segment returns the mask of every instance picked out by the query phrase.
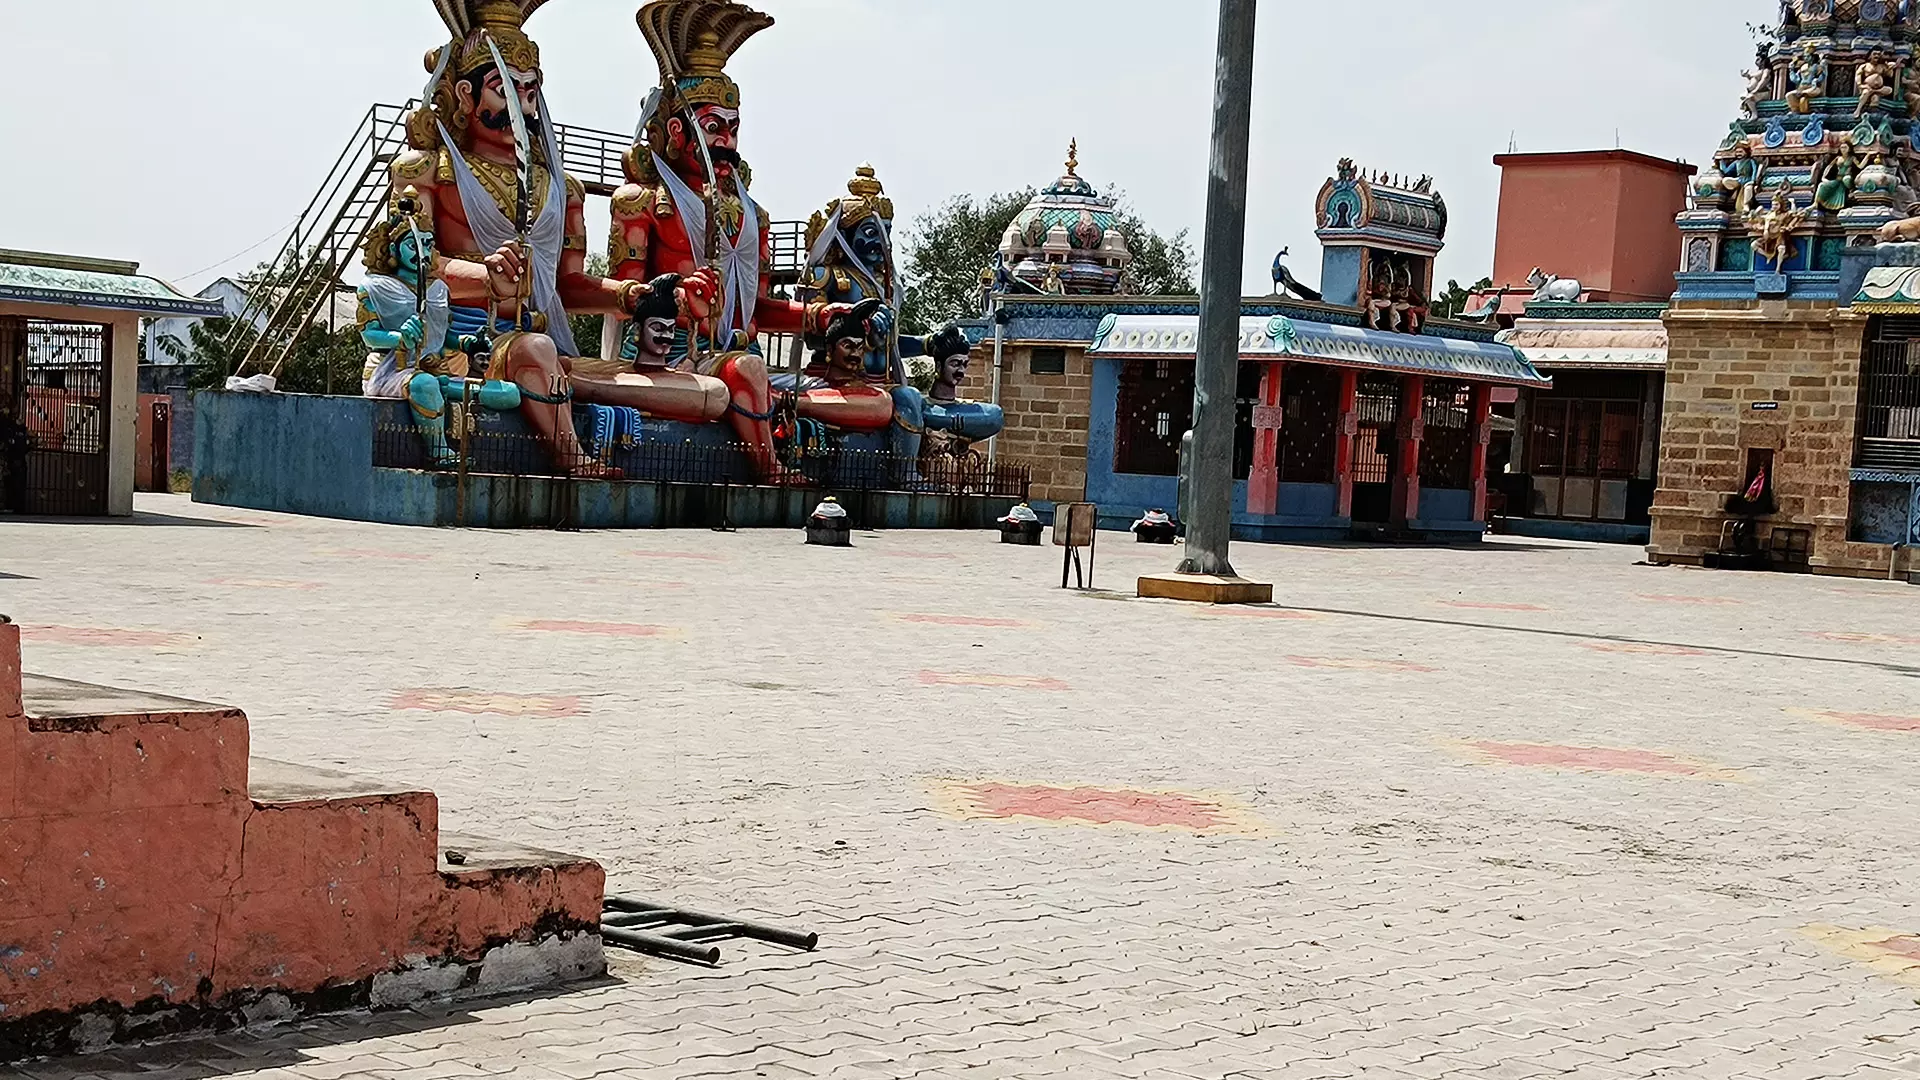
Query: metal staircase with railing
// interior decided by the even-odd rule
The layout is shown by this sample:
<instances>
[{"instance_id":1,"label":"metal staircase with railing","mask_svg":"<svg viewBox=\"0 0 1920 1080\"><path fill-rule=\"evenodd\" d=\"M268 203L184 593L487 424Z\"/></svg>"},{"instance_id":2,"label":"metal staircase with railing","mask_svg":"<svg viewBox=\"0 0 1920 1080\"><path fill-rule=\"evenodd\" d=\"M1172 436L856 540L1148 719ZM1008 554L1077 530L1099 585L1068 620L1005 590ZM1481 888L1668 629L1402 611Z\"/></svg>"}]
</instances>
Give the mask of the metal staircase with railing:
<instances>
[{"instance_id":1,"label":"metal staircase with railing","mask_svg":"<svg viewBox=\"0 0 1920 1080\"><path fill-rule=\"evenodd\" d=\"M388 167L407 147L406 119L418 106L418 100L402 105L376 104L369 109L259 281L249 283L247 300L226 341L227 354L243 356L234 374L276 373L304 333L315 324L368 233L386 207L390 188ZM627 135L557 124L553 130L565 171L580 181L589 194L607 198L625 181L621 158L633 141ZM797 282L804 254L801 222L772 222L769 227L775 285Z\"/></svg>"}]
</instances>

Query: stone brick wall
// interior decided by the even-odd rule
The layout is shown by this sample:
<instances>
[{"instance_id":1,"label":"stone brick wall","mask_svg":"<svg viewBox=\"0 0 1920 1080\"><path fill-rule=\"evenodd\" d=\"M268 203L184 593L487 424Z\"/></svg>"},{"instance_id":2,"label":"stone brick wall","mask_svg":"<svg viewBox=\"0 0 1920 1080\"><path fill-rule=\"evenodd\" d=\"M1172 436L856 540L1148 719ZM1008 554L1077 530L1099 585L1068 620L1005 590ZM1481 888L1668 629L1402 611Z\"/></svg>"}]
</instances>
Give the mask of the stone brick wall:
<instances>
[{"instance_id":1,"label":"stone brick wall","mask_svg":"<svg viewBox=\"0 0 1920 1080\"><path fill-rule=\"evenodd\" d=\"M1065 375L1032 375L1030 345L1006 345L1000 399L1006 414L1006 430L997 438L999 460L1023 462L1032 468L1032 500L1068 502L1084 500L1091 392L1091 369L1084 345L1066 347ZM993 348L991 338L976 349L968 378L960 396L977 400L991 400Z\"/></svg>"},{"instance_id":2,"label":"stone brick wall","mask_svg":"<svg viewBox=\"0 0 1920 1080\"><path fill-rule=\"evenodd\" d=\"M1726 500L1746 486L1749 450L1774 452L1774 490L1780 511L1762 523L1762 543L1771 528L1796 527L1812 530L1811 567L1817 571L1841 573L1884 572L1889 549L1847 541L1860 366L1867 318L1831 305L1802 301L1748 303L1695 301L1668 311L1670 346L1660 446L1659 485L1652 510L1651 560L1660 563L1698 563L1703 553L1720 548ZM1754 409L1755 403L1775 403L1775 409Z\"/></svg>"}]
</instances>

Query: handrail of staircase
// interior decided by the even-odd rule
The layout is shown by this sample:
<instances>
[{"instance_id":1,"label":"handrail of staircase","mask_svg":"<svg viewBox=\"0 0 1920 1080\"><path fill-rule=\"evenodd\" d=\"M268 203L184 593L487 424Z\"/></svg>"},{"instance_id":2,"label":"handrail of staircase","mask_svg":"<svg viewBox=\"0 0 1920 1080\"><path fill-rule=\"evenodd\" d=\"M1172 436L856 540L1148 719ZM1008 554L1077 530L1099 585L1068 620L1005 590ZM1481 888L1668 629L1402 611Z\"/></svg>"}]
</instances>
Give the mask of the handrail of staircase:
<instances>
[{"instance_id":1,"label":"handrail of staircase","mask_svg":"<svg viewBox=\"0 0 1920 1080\"><path fill-rule=\"evenodd\" d=\"M241 374L275 346L275 339L301 324L289 324L286 316L301 307L297 299L320 260L320 248L337 230L356 193L367 183L372 169L385 166L389 147L397 149L396 136L404 138L405 117L414 105L403 106L375 105L368 110L272 264L266 279L248 291L248 301L229 338L231 352L250 330L254 335L234 373ZM361 166L357 173L350 167L357 161ZM325 230L318 229L324 219Z\"/></svg>"},{"instance_id":2,"label":"handrail of staircase","mask_svg":"<svg viewBox=\"0 0 1920 1080\"><path fill-rule=\"evenodd\" d=\"M265 279L247 290L247 300L226 341L230 355L250 332L255 336L235 372L244 371L260 340L265 336L285 295L304 274L307 246L315 241L319 221L315 218L350 192L345 186L356 175L351 165L376 157L381 147L383 127L387 133L404 129L404 119L412 104L404 107L375 104L364 114L348 141L269 266ZM358 178L363 182L366 171L362 168Z\"/></svg>"}]
</instances>

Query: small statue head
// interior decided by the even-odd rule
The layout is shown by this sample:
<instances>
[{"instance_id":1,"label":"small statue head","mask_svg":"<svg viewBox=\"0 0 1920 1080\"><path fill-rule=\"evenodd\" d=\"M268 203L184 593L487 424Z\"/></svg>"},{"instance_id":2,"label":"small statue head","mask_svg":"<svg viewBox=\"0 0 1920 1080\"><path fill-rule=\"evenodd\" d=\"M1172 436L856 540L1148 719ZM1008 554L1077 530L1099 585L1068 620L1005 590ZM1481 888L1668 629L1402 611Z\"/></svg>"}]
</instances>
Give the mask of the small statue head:
<instances>
[{"instance_id":1,"label":"small statue head","mask_svg":"<svg viewBox=\"0 0 1920 1080\"><path fill-rule=\"evenodd\" d=\"M815 348L823 352L828 365L843 372L865 373L867 356L880 347L872 322L883 305L879 298L869 298L834 316L815 341Z\"/></svg>"},{"instance_id":2,"label":"small statue head","mask_svg":"<svg viewBox=\"0 0 1920 1080\"><path fill-rule=\"evenodd\" d=\"M675 343L679 315L678 290L682 281L679 274L664 274L649 282L650 292L640 303L635 313L635 329L639 364L646 366L665 366Z\"/></svg>"},{"instance_id":3,"label":"small statue head","mask_svg":"<svg viewBox=\"0 0 1920 1080\"><path fill-rule=\"evenodd\" d=\"M423 266L431 274L436 254L435 238L425 211L423 201L415 188L409 187L394 199L388 218L370 228L364 251L364 265L369 273L398 277L411 284L417 283Z\"/></svg>"},{"instance_id":4,"label":"small statue head","mask_svg":"<svg viewBox=\"0 0 1920 1080\"><path fill-rule=\"evenodd\" d=\"M935 362L934 382L931 397L937 400L956 400L958 386L967 377L971 360L971 344L965 333L956 325L949 325L934 335L929 345L929 351Z\"/></svg>"}]
</instances>

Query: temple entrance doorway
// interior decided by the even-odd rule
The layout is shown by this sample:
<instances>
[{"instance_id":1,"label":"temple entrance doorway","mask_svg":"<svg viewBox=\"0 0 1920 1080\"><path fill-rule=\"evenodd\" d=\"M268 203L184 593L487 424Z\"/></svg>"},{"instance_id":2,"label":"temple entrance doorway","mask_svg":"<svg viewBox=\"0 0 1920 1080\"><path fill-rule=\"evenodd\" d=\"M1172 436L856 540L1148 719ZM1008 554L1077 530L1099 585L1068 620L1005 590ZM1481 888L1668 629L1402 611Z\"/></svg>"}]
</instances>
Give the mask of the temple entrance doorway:
<instances>
[{"instance_id":1,"label":"temple entrance doorway","mask_svg":"<svg viewBox=\"0 0 1920 1080\"><path fill-rule=\"evenodd\" d=\"M1396 472L1399 448L1398 427L1400 400L1400 383L1392 376L1363 373L1357 381L1355 404L1358 426L1354 453L1352 519L1355 524L1386 525L1391 520L1392 479Z\"/></svg>"}]
</instances>

